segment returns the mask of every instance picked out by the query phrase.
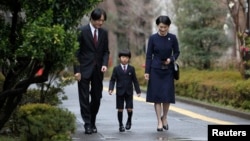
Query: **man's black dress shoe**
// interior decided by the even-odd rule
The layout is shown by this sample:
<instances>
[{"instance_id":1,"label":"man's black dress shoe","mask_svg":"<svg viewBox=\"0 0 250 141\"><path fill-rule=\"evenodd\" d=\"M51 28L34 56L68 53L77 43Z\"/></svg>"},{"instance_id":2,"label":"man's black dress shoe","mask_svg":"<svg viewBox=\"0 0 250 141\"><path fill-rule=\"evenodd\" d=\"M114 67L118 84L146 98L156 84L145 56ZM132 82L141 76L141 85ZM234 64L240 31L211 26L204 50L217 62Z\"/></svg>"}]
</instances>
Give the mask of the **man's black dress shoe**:
<instances>
[{"instance_id":1,"label":"man's black dress shoe","mask_svg":"<svg viewBox=\"0 0 250 141\"><path fill-rule=\"evenodd\" d=\"M92 134L92 128L90 127L85 127L85 134Z\"/></svg>"},{"instance_id":2,"label":"man's black dress shoe","mask_svg":"<svg viewBox=\"0 0 250 141\"><path fill-rule=\"evenodd\" d=\"M92 133L97 133L97 129L95 125L93 125L92 128Z\"/></svg>"},{"instance_id":3,"label":"man's black dress shoe","mask_svg":"<svg viewBox=\"0 0 250 141\"><path fill-rule=\"evenodd\" d=\"M85 124L84 126L85 130L85 134L92 134L92 128L90 124Z\"/></svg>"},{"instance_id":4,"label":"man's black dress shoe","mask_svg":"<svg viewBox=\"0 0 250 141\"><path fill-rule=\"evenodd\" d=\"M126 131L125 130L124 126L123 125L119 127L119 131L122 132Z\"/></svg>"},{"instance_id":5,"label":"man's black dress shoe","mask_svg":"<svg viewBox=\"0 0 250 141\"><path fill-rule=\"evenodd\" d=\"M129 130L131 127L131 122L127 122L126 125L125 129L126 127L126 130Z\"/></svg>"}]
</instances>

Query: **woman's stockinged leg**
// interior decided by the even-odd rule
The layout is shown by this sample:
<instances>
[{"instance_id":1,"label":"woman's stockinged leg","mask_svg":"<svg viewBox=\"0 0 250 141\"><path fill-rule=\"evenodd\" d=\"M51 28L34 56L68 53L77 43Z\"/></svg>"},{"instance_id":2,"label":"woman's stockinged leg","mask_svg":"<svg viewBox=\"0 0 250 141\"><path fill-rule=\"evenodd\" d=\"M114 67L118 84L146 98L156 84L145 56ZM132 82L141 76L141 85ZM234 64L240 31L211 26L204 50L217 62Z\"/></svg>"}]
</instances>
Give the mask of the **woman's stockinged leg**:
<instances>
[{"instance_id":1,"label":"woman's stockinged leg","mask_svg":"<svg viewBox=\"0 0 250 141\"><path fill-rule=\"evenodd\" d=\"M170 103L163 103L163 113L162 120L163 128L167 130L168 130L168 125L167 118L168 110L169 112Z\"/></svg>"},{"instance_id":2,"label":"woman's stockinged leg","mask_svg":"<svg viewBox=\"0 0 250 141\"><path fill-rule=\"evenodd\" d=\"M163 114L162 118L165 119L167 119L167 115L169 110L170 104L171 103L163 103Z\"/></svg>"},{"instance_id":3,"label":"woman's stockinged leg","mask_svg":"<svg viewBox=\"0 0 250 141\"><path fill-rule=\"evenodd\" d=\"M157 130L159 130L160 128L160 131L163 127L163 124L161 118L162 108L162 104L160 103L154 103L155 110L157 118L158 126L157 125Z\"/></svg>"}]
</instances>

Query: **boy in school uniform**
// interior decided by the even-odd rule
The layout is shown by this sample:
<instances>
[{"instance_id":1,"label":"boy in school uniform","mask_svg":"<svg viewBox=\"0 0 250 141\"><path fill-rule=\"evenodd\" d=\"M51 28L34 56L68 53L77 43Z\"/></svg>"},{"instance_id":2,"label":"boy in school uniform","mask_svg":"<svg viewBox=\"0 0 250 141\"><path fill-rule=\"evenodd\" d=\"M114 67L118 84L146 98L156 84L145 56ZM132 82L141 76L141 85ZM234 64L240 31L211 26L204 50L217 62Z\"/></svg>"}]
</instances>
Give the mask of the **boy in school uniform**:
<instances>
[{"instance_id":1,"label":"boy in school uniform","mask_svg":"<svg viewBox=\"0 0 250 141\"><path fill-rule=\"evenodd\" d=\"M134 88L136 92L138 97L140 96L141 92L138 81L136 75L135 69L133 66L129 65L129 61L131 57L131 54L129 50L123 50L119 52L118 57L119 55L120 64L114 67L109 84L109 93L111 96L114 89L115 83L116 85L116 100L117 116L119 124L119 130L120 132L124 132L126 127L126 131L130 129L132 124L133 104L133 88ZM126 103L125 107L127 110L128 117L125 128L124 129L123 120L123 115L124 103Z\"/></svg>"}]
</instances>

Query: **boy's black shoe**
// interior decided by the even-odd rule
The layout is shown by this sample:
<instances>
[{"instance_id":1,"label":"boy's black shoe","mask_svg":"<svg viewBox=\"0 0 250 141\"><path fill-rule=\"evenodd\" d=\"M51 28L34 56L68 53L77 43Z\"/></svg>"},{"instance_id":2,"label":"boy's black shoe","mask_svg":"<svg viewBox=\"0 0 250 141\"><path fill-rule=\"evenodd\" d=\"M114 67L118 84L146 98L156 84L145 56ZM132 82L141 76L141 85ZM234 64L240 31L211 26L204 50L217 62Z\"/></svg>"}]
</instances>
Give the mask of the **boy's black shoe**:
<instances>
[{"instance_id":1,"label":"boy's black shoe","mask_svg":"<svg viewBox=\"0 0 250 141\"><path fill-rule=\"evenodd\" d=\"M131 122L127 122L126 125L126 130L129 130L131 127Z\"/></svg>"},{"instance_id":2,"label":"boy's black shoe","mask_svg":"<svg viewBox=\"0 0 250 141\"><path fill-rule=\"evenodd\" d=\"M119 127L119 131L122 132L126 131L125 130L124 126L123 125Z\"/></svg>"}]
</instances>

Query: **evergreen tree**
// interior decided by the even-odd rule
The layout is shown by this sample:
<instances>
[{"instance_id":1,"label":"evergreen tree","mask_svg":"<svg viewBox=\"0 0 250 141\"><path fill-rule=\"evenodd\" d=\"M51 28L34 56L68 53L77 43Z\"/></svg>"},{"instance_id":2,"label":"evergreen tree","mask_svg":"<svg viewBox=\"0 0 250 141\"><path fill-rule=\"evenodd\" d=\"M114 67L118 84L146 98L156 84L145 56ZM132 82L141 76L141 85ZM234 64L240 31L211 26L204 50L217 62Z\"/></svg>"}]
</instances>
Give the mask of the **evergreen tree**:
<instances>
[{"instance_id":1,"label":"evergreen tree","mask_svg":"<svg viewBox=\"0 0 250 141\"><path fill-rule=\"evenodd\" d=\"M183 0L179 1L173 1L176 8L176 17L175 22L178 28L178 33L180 45L181 55L180 59L184 66L189 66L194 67L200 69L211 69L216 60L222 55L223 51L227 51L230 42L226 36L224 30L223 31L224 20L227 10L221 5L221 1L215 0Z\"/></svg>"},{"instance_id":2,"label":"evergreen tree","mask_svg":"<svg viewBox=\"0 0 250 141\"><path fill-rule=\"evenodd\" d=\"M75 29L77 26L80 19L96 5L103 0L38 0L1 0L0 5L0 54L1 58L0 59L1 73L4 78L4 81L0 90L0 128L1 130L21 100L23 95L31 84L38 83L42 83L48 80L49 74L60 71L67 65L74 61L74 55L77 48L77 34ZM36 75L39 69L43 68L43 73L40 75Z\"/></svg>"}]
</instances>

